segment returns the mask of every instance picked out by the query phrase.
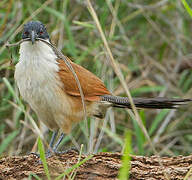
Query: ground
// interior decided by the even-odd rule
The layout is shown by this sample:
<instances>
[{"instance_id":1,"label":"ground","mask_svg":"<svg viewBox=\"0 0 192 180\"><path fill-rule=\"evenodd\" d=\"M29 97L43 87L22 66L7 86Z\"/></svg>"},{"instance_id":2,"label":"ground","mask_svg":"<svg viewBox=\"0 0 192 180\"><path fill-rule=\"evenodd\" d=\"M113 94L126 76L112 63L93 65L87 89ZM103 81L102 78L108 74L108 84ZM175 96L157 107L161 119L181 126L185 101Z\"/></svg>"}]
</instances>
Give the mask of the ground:
<instances>
[{"instance_id":1,"label":"ground","mask_svg":"<svg viewBox=\"0 0 192 180\"><path fill-rule=\"evenodd\" d=\"M131 156L131 165L130 178L131 180L140 179L140 180L149 179L153 180L158 179L166 179L167 176L169 180L176 179L184 179L187 174L192 175L192 174L188 173L192 165L192 155L188 156L164 157L150 156L152 157L138 156ZM95 180L104 179L111 179L109 180L117 179L119 170L121 166L121 153L99 153L94 155L88 160L79 167L70 172L72 172L65 176L67 180L70 177L75 176L75 179L91 179ZM1 158L0 163L0 179L9 179L13 180L18 179L23 179L28 177L33 174L34 174L43 179L47 179L43 166L39 159L36 155L30 154L32 155L7 157ZM47 159L49 171L51 175L51 179L55 178L62 174L67 169L68 169L78 162L79 156L78 152L71 151L64 154L55 156L55 155ZM87 155L81 155L81 161L87 157ZM192 177L188 176L189 177L185 179L190 179Z\"/></svg>"}]
</instances>

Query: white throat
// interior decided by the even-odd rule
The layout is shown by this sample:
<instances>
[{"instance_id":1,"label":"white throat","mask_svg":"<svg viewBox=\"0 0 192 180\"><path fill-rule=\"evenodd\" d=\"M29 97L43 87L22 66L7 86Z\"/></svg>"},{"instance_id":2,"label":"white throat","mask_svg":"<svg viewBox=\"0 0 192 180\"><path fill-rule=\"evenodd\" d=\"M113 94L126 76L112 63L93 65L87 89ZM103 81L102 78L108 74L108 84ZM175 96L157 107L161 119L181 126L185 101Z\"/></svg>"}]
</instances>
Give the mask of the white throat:
<instances>
[{"instance_id":1,"label":"white throat","mask_svg":"<svg viewBox=\"0 0 192 180\"><path fill-rule=\"evenodd\" d=\"M59 67L57 61L57 57L51 47L50 48L47 44L40 41L36 41L33 45L30 41L26 41L21 44L19 54L20 52L20 56L19 61L16 66L15 73L15 79L21 94L24 99L30 103L30 101L34 101L39 99L43 92L40 92L40 91L53 90L57 84L56 82L58 78L57 72L59 71Z\"/></svg>"},{"instance_id":2,"label":"white throat","mask_svg":"<svg viewBox=\"0 0 192 180\"><path fill-rule=\"evenodd\" d=\"M29 41L24 41L20 46L20 52L19 50L20 57L19 61L21 62L28 63L32 65L33 64L50 63L55 63L57 58L54 52L51 47L50 47L45 43L41 41L37 41L32 45L33 44ZM50 41L48 40L47 40L48 42ZM43 61L40 61L41 60Z\"/></svg>"}]
</instances>

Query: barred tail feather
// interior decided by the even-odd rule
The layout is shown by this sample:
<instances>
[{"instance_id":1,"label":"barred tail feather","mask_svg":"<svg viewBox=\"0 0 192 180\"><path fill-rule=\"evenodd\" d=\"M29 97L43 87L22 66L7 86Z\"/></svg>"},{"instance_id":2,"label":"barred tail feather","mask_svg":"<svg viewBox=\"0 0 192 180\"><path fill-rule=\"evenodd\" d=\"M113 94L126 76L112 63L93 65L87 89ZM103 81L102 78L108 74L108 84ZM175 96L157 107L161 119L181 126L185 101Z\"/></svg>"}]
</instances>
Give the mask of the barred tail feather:
<instances>
[{"instance_id":1,"label":"barred tail feather","mask_svg":"<svg viewBox=\"0 0 192 180\"><path fill-rule=\"evenodd\" d=\"M192 101L192 99L188 99L170 98L166 98L158 97L156 98L133 98L133 101L136 107L139 108L159 109L174 109L182 105L188 104L187 103ZM131 108L131 105L129 100L127 97L123 97L108 95L103 95L105 96L101 96L101 100L109 102L113 104L112 106L114 107L125 108Z\"/></svg>"}]
</instances>

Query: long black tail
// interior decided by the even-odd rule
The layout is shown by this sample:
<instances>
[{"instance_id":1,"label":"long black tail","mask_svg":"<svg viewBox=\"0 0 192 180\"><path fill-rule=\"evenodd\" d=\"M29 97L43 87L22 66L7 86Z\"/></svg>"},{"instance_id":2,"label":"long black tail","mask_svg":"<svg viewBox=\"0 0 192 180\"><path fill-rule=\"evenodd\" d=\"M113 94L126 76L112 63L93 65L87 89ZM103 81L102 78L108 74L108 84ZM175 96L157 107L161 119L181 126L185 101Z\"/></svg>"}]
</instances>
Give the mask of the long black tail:
<instances>
[{"instance_id":1,"label":"long black tail","mask_svg":"<svg viewBox=\"0 0 192 180\"><path fill-rule=\"evenodd\" d=\"M159 97L155 98L133 98L133 101L136 107L139 108L159 109L174 109L180 106L181 105L187 104L188 102L192 101L192 99L187 99L169 98L164 98ZM123 97L108 95L103 95L101 99L102 101L106 101L112 103L113 105L113 107L126 108L131 108L131 105L129 100L127 97Z\"/></svg>"}]
</instances>

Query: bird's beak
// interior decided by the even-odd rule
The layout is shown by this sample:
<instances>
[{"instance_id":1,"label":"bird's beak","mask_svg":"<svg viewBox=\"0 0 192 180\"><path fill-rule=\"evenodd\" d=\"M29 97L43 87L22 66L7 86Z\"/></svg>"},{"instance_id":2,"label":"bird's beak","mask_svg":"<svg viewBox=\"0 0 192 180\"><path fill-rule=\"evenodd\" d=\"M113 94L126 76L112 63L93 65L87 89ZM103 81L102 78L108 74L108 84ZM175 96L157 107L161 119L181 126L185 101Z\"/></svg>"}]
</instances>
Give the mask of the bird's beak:
<instances>
[{"instance_id":1,"label":"bird's beak","mask_svg":"<svg viewBox=\"0 0 192 180\"><path fill-rule=\"evenodd\" d=\"M33 45L36 39L36 35L35 31L31 31L31 40Z\"/></svg>"}]
</instances>

